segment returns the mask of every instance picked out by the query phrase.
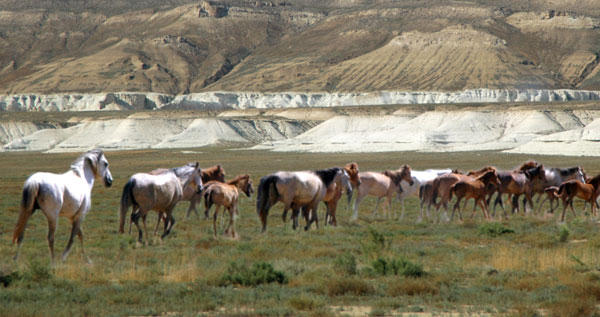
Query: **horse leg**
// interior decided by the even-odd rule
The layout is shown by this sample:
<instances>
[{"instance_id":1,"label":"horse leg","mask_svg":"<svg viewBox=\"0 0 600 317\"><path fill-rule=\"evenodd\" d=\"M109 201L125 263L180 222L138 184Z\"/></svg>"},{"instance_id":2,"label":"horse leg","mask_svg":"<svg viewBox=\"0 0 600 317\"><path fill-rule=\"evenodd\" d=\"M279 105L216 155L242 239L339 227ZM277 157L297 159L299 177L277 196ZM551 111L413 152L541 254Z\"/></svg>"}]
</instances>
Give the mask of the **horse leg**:
<instances>
[{"instance_id":1,"label":"horse leg","mask_svg":"<svg viewBox=\"0 0 600 317\"><path fill-rule=\"evenodd\" d=\"M144 232L145 237L144 242L145 246L147 246L149 245L148 238L148 233L146 223L147 214L145 214L141 216L142 218L142 220Z\"/></svg>"},{"instance_id":2,"label":"horse leg","mask_svg":"<svg viewBox=\"0 0 600 317\"><path fill-rule=\"evenodd\" d=\"M462 197L458 196L457 195L457 200L453 207L452 212L450 217L450 221L452 221L455 211L456 210L458 209L459 211L459 215L461 222L462 220L462 215L460 211L460 202L462 199Z\"/></svg>"},{"instance_id":3,"label":"horse leg","mask_svg":"<svg viewBox=\"0 0 600 317\"><path fill-rule=\"evenodd\" d=\"M139 219L141 216L141 208L137 213L133 214L132 212L132 220L136 226L138 230L138 239L136 243L136 246L139 247L142 245L143 233L143 232L139 224Z\"/></svg>"},{"instance_id":4,"label":"horse leg","mask_svg":"<svg viewBox=\"0 0 600 317\"><path fill-rule=\"evenodd\" d=\"M157 234L157 233L160 223L163 218L163 214L162 213L158 213L158 219L154 230L153 237L153 242L155 238ZM167 223L166 218L164 222L165 228L167 225Z\"/></svg>"},{"instance_id":5,"label":"horse leg","mask_svg":"<svg viewBox=\"0 0 600 317\"><path fill-rule=\"evenodd\" d=\"M91 265L92 263L91 259L89 258L85 252L83 240L84 238L84 236L82 228L82 220L78 225L78 227L77 234L80 241L82 255L86 262Z\"/></svg>"},{"instance_id":6,"label":"horse leg","mask_svg":"<svg viewBox=\"0 0 600 317\"><path fill-rule=\"evenodd\" d=\"M213 225L214 237L216 240L217 236L217 229L216 224L218 216L219 211L221 206L219 205L218 204L215 208L215 211L213 217Z\"/></svg>"},{"instance_id":7,"label":"horse leg","mask_svg":"<svg viewBox=\"0 0 600 317\"><path fill-rule=\"evenodd\" d=\"M329 203L328 202L329 218L329 223L334 226L337 226L336 216L336 212L337 206L338 201L333 201ZM327 220L326 223L327 225Z\"/></svg>"},{"instance_id":8,"label":"horse leg","mask_svg":"<svg viewBox=\"0 0 600 317\"><path fill-rule=\"evenodd\" d=\"M401 207L401 215L399 219L403 219L405 211L404 201L404 197L402 197L401 199L400 197Z\"/></svg>"},{"instance_id":9,"label":"horse leg","mask_svg":"<svg viewBox=\"0 0 600 317\"><path fill-rule=\"evenodd\" d=\"M478 201L479 202L485 218L487 220L491 219L490 218L489 211L488 213L487 207L483 199L479 199L476 203L476 205Z\"/></svg>"},{"instance_id":10,"label":"horse leg","mask_svg":"<svg viewBox=\"0 0 600 317\"><path fill-rule=\"evenodd\" d=\"M165 238L171 231L175 223L175 220L172 214L174 206L173 206L165 212L166 218L168 225L166 228L166 229L161 237L161 240Z\"/></svg>"},{"instance_id":11,"label":"horse leg","mask_svg":"<svg viewBox=\"0 0 600 317\"><path fill-rule=\"evenodd\" d=\"M573 200L575 199L571 198L569 204L569 205L575 219L577 217L573 207Z\"/></svg>"},{"instance_id":12,"label":"horse leg","mask_svg":"<svg viewBox=\"0 0 600 317\"><path fill-rule=\"evenodd\" d=\"M377 200L376 205L372 213L371 218L375 218L376 213L382 197L379 197ZM384 217L385 215L385 210L384 212Z\"/></svg>"},{"instance_id":13,"label":"horse leg","mask_svg":"<svg viewBox=\"0 0 600 317\"><path fill-rule=\"evenodd\" d=\"M49 249L51 261L51 264L54 268L54 239L58 221L57 221L56 217L54 218L50 216L47 216L48 224L48 231L47 238ZM58 212L54 212L56 213L52 213L52 215L58 215Z\"/></svg>"},{"instance_id":14,"label":"horse leg","mask_svg":"<svg viewBox=\"0 0 600 317\"><path fill-rule=\"evenodd\" d=\"M306 225L304 229L306 230L304 231L308 231L308 230L313 221L314 223L315 221L317 229L319 228L318 225L318 216L317 212L318 208L318 201L315 202L314 202L310 205L310 209L307 211L310 211L310 219L308 220Z\"/></svg>"},{"instance_id":15,"label":"horse leg","mask_svg":"<svg viewBox=\"0 0 600 317\"><path fill-rule=\"evenodd\" d=\"M361 195L360 191L359 191L354 202L353 215L351 218L352 221L356 221L358 218L358 206L363 199L364 199L365 195Z\"/></svg>"}]
</instances>

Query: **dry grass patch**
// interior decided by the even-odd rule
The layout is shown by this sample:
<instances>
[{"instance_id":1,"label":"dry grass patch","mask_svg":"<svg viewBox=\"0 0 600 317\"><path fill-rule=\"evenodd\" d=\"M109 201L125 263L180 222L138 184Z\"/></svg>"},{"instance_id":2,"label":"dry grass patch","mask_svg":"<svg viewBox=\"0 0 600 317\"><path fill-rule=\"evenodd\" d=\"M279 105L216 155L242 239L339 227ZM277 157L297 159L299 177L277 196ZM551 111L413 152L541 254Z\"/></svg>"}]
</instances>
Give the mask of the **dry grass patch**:
<instances>
[{"instance_id":1,"label":"dry grass patch","mask_svg":"<svg viewBox=\"0 0 600 317\"><path fill-rule=\"evenodd\" d=\"M544 272L550 270L558 270L575 267L578 265L574 257L581 260L589 266L599 266L600 260L592 250L588 248L574 249L569 246L562 245L552 248L544 248L540 249L527 246L516 245L502 245L493 248L490 263L496 269L502 271L508 270L513 271L538 272Z\"/></svg>"},{"instance_id":2,"label":"dry grass patch","mask_svg":"<svg viewBox=\"0 0 600 317\"><path fill-rule=\"evenodd\" d=\"M439 286L433 282L429 280L424 279L408 278L403 279L398 279L393 281L389 286L387 291L388 295L395 297L398 296L402 296L406 295L410 296L437 295L439 292Z\"/></svg>"}]
</instances>

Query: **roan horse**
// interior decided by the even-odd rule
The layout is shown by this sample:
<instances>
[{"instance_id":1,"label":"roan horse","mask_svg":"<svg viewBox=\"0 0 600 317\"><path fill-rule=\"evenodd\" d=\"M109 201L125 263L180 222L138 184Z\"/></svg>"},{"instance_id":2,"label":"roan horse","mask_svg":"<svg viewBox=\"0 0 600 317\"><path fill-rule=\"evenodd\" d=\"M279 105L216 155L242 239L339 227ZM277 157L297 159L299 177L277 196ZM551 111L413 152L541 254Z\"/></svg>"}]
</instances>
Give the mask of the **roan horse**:
<instances>
[{"instance_id":1,"label":"roan horse","mask_svg":"<svg viewBox=\"0 0 600 317\"><path fill-rule=\"evenodd\" d=\"M401 168L395 171L386 171L381 173L375 172L360 172L359 177L362 184L358 187L358 191L356 199L354 203L354 210L352 220L358 219L358 206L363 199L368 195L377 197L378 199L372 215L373 218L377 211L380 202L383 197L387 197L384 203L384 216L387 216L388 209L391 205L392 199L395 193L401 190L400 183L403 179L411 185L415 184L411 175L411 168L407 165L403 165Z\"/></svg>"},{"instance_id":2,"label":"roan horse","mask_svg":"<svg viewBox=\"0 0 600 317\"><path fill-rule=\"evenodd\" d=\"M570 206L572 212L575 217L577 217L573 208L573 198L578 197L591 204L592 208L592 216L596 216L595 202L599 195L600 179L600 174L590 179L587 179L585 183L583 183L578 180L570 180L562 183L559 188L557 195L563 202L563 210L561 216L561 222L564 222L567 205Z\"/></svg>"},{"instance_id":3,"label":"roan horse","mask_svg":"<svg viewBox=\"0 0 600 317\"><path fill-rule=\"evenodd\" d=\"M90 259L85 254L83 244L83 238L82 223L91 206L91 192L95 178L101 177L106 187L111 187L113 179L109 169L109 164L102 150L94 149L83 154L72 163L69 171L62 174L38 172L29 177L24 184L18 220L13 234L13 244L17 241L17 252L13 259L18 260L19 252L28 220L37 209L41 209L48 222L48 236L47 236L52 264L54 263L54 238L59 216L67 217L72 223L71 234L66 247L62 255L62 261L66 259L71 249L75 234L79 237L84 258L90 264Z\"/></svg>"},{"instance_id":4,"label":"roan horse","mask_svg":"<svg viewBox=\"0 0 600 317\"><path fill-rule=\"evenodd\" d=\"M220 164L211 167L202 169L201 178L202 182L206 183L210 181L214 181L225 182L225 171ZM202 194L196 192L193 188L189 187L183 194L182 201L189 201L190 203L186 212L186 219L190 219L189 218L193 210L197 217L198 213L196 206L202 199ZM157 175L166 172L170 171L170 169L159 168L161 169L156 169L150 172L150 174ZM208 219L209 215L205 213L205 218ZM188 163L191 167L194 163ZM159 223L161 218L158 219Z\"/></svg>"},{"instance_id":5,"label":"roan horse","mask_svg":"<svg viewBox=\"0 0 600 317\"><path fill-rule=\"evenodd\" d=\"M154 210L166 217L162 238L169 234L175 222L172 212L177 203L182 199L184 194L191 186L197 193L201 192L203 188L200 176L201 172L197 161L192 167L188 164L156 175L145 173L138 173L133 175L125 185L122 193L120 213L119 233L124 233L125 216L130 206L133 206L131 219L136 225L139 231L138 244L141 244L143 235L138 222L140 217L142 218L144 230L146 234L146 245L148 241L148 234L146 226L146 218L147 214L150 210Z\"/></svg>"},{"instance_id":6,"label":"roan horse","mask_svg":"<svg viewBox=\"0 0 600 317\"><path fill-rule=\"evenodd\" d=\"M204 184L204 194L205 214L207 214L214 203L216 207L213 218L213 226L215 239L217 236L217 231L216 227L217 217L221 206L227 209L230 215L229 224L224 233L228 234L231 227L231 237L236 238L234 220L239 211L237 207L239 196L239 191L244 192L248 198L254 192L252 180L248 174L235 176L235 178L225 183L217 181L210 181Z\"/></svg>"},{"instance_id":7,"label":"roan horse","mask_svg":"<svg viewBox=\"0 0 600 317\"><path fill-rule=\"evenodd\" d=\"M308 230L312 222L316 221L318 228L318 221L317 210L319 202L325 197L327 189L330 184L338 181L339 177L347 173L341 168L336 167L328 169L313 171L303 171L297 172L281 171L265 176L261 178L257 192L257 213L261 220L263 233L266 229L268 212L273 205L280 201L284 204L282 218L285 223L287 212L294 207L294 212L297 216L300 208L306 206L306 214L310 213L310 219L307 223L304 229Z\"/></svg>"}]
</instances>

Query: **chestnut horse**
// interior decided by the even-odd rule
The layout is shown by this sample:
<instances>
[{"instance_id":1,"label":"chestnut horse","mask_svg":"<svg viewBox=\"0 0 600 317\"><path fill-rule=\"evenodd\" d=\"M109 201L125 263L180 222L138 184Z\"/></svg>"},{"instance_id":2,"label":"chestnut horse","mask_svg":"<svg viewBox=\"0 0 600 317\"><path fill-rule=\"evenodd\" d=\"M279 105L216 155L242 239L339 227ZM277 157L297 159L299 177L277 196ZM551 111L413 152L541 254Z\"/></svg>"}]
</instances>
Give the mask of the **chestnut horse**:
<instances>
[{"instance_id":1,"label":"chestnut horse","mask_svg":"<svg viewBox=\"0 0 600 317\"><path fill-rule=\"evenodd\" d=\"M210 181L214 181L225 182L225 171L220 164L211 167L202 169L201 178L202 182L206 183ZM182 201L189 201L190 203L186 212L186 219L189 219L192 209L198 218L198 210L197 212L196 205L202 200L202 194L197 192L191 188L188 188L183 195ZM152 171L148 174L156 175L164 173L169 171L170 169L159 168ZM208 219L209 215L205 213L205 218ZM160 223L161 217L160 213L158 222ZM195 163L188 163L189 166L191 166Z\"/></svg>"},{"instance_id":2,"label":"chestnut horse","mask_svg":"<svg viewBox=\"0 0 600 317\"><path fill-rule=\"evenodd\" d=\"M462 198L470 199L471 198L475 199L475 206L479 205L486 219L489 219L489 214L487 210L486 197L488 193L487 187L491 185L497 187L499 183L496 170L488 170L488 171L472 180L461 180L450 187L449 194L450 200L453 193L457 196L457 200L453 208L450 220L452 220L455 210L459 209L459 216L462 221L462 214L459 207ZM471 219L475 212L475 208L471 216Z\"/></svg>"},{"instance_id":3,"label":"chestnut horse","mask_svg":"<svg viewBox=\"0 0 600 317\"><path fill-rule=\"evenodd\" d=\"M266 231L267 220L269 209L275 204L280 201L284 204L282 218L285 224L287 212L293 207L296 215L301 207L307 206L307 211L311 216L304 229L308 230L312 222L315 221L318 228L318 220L317 211L318 205L325 195L328 187L339 179L342 175L347 174L345 170L337 167L328 169L313 171L303 171L297 172L281 171L265 176L261 178L257 192L257 213L261 219L262 227L262 232Z\"/></svg>"},{"instance_id":4,"label":"chestnut horse","mask_svg":"<svg viewBox=\"0 0 600 317\"><path fill-rule=\"evenodd\" d=\"M460 181L473 181L477 177L489 171L497 171L494 167L489 166L477 171L471 171L467 175L455 173L456 172L441 175L435 178L433 181L432 187L433 191L431 197L431 201L436 207L436 212L439 212L440 207L444 206L446 214L449 210L448 203L450 200L450 189L452 186ZM436 202L438 196L441 198L439 203Z\"/></svg>"},{"instance_id":5,"label":"chestnut horse","mask_svg":"<svg viewBox=\"0 0 600 317\"><path fill-rule=\"evenodd\" d=\"M348 163L343 168L349 177L341 177L339 182L333 183L327 188L327 191L323 201L327 208L326 213L326 220L325 224L337 225L336 215L337 205L342 196L343 190L345 190L347 195L349 206L351 201L353 192L353 187L358 187L361 183L359 176L359 169L357 163Z\"/></svg>"},{"instance_id":6,"label":"chestnut horse","mask_svg":"<svg viewBox=\"0 0 600 317\"><path fill-rule=\"evenodd\" d=\"M576 218L576 214L573 207L573 200L576 196L591 204L592 208L592 215L596 217L596 200L599 194L600 180L600 174L599 174L583 183L578 180L570 180L565 182L560 185L558 192L556 196L562 199L563 205L563 210L561 216L561 222L564 222L567 205L570 206L572 213Z\"/></svg>"},{"instance_id":7,"label":"chestnut horse","mask_svg":"<svg viewBox=\"0 0 600 317\"><path fill-rule=\"evenodd\" d=\"M372 218L375 216L380 202L383 197L387 197L384 203L384 216L387 216L388 210L391 206L393 195L400 190L401 190L400 183L403 179L411 185L415 183L414 182L411 176L411 168L407 165L403 165L401 168L395 171L375 172L361 172L358 174L361 182L361 184L358 188L358 193L354 205L354 211L351 220L355 220L358 219L358 206L363 199L368 195L377 197L378 199L372 214Z\"/></svg>"},{"instance_id":8,"label":"chestnut horse","mask_svg":"<svg viewBox=\"0 0 600 317\"><path fill-rule=\"evenodd\" d=\"M238 175L233 179L224 183L217 181L210 181L204 184L205 189L203 194L206 213L207 214L214 203L216 207L213 218L213 227L215 239L217 237L216 220L221 206L228 210L230 217L229 224L225 230L225 234L229 234L229 230L231 227L231 234L232 238L236 238L234 222L235 216L238 215L238 210L237 206L239 197L239 191L244 192L248 198L254 191L252 181L248 174Z\"/></svg>"}]
</instances>

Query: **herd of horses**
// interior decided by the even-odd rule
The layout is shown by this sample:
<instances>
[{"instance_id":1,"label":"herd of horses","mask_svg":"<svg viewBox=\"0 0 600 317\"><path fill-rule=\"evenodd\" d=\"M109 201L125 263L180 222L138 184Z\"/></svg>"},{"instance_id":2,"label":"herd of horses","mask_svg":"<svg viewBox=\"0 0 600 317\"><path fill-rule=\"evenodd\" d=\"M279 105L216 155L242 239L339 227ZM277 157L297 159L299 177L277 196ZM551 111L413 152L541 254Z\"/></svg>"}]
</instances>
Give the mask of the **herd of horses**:
<instances>
[{"instance_id":1,"label":"herd of horses","mask_svg":"<svg viewBox=\"0 0 600 317\"><path fill-rule=\"evenodd\" d=\"M346 192L349 207L355 192L352 220L358 219L358 206L367 195L378 198L371 217L376 215L380 202L384 198L384 216L388 216L393 198L397 196L403 206L400 218L404 216L404 198L416 195L420 201L420 214L416 222L423 221L425 214L433 221L451 221L456 210L462 220L460 204L464 200L463 210L468 200L474 199L473 216L479 206L485 219L492 219L499 204L505 218L509 218L503 203L506 196L511 203L511 213L519 212L519 199L523 195L523 208L526 213L534 213L533 198L536 194L544 198L539 207L538 214L546 200L550 202L550 214L558 207L558 201L562 199L563 209L559 221L564 221L567 208L575 215L573 200L576 196L592 206L592 215L596 217L597 201L600 190L600 175L588 179L582 167L562 168L549 168L535 161L529 161L513 170L500 170L492 166L469 172L448 169L415 171L405 164L396 170L380 172L361 172L356 163L349 163L344 166L312 171L281 171L262 177L257 190L256 211L265 232L270 208L280 201L283 205L282 218L285 224L290 209L293 229L298 228L298 218L301 213L306 223L304 229L308 230L314 221L318 227L318 206L322 202L326 205L325 224L337 225L336 212L339 200ZM124 233L127 214L131 207L129 230L134 223L138 230L137 244L148 243L147 216L152 209L158 213L158 219L154 232L155 236L161 221L165 224L161 239L169 234L175 223L173 211L179 201L190 201L185 217L190 217L192 210L198 217L197 204L203 199L207 219L212 205L216 206L213 218L213 233L217 236L217 216L221 207L228 211L230 221L224 233L236 237L234 220L238 212L237 207L240 191L250 198L254 191L252 180L248 174L239 175L226 182L224 168L219 165L203 169L195 162L179 167L134 174L129 179L122 190L119 218L119 233ZM18 245L14 259L17 260L28 220L37 209L41 210L48 222L48 242L51 260L54 261L54 237L59 215L68 218L72 225L71 235L62 256L63 261L68 255L76 234L79 238L84 259L90 262L84 251L82 223L91 206L91 193L95 179L101 179L106 187L111 187L113 180L104 152L96 149L84 153L73 162L69 170L62 174L38 172L29 177L24 184L18 218L12 241ZM457 196L448 219L449 204L453 196ZM431 216L431 206L436 210L437 216ZM495 194L495 199L490 213L490 203Z\"/></svg>"}]
</instances>

